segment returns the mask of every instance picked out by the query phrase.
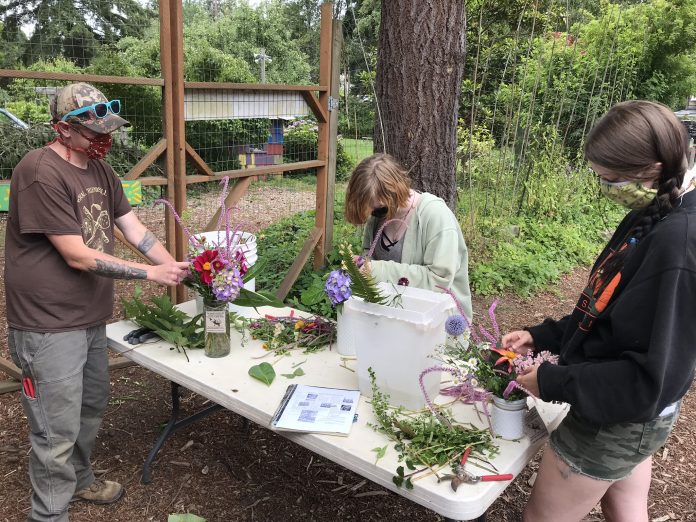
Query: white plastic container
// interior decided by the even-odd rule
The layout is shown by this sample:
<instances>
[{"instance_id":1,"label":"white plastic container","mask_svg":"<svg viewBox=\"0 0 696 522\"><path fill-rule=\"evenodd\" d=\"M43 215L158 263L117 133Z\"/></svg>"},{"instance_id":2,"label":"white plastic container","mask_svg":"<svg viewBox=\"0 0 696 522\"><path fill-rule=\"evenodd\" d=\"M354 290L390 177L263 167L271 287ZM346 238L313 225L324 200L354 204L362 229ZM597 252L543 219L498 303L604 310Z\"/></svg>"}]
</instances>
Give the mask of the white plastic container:
<instances>
[{"instance_id":1,"label":"white plastic container","mask_svg":"<svg viewBox=\"0 0 696 522\"><path fill-rule=\"evenodd\" d=\"M524 420L527 409L527 400L523 398L515 401L508 401L498 397L493 397L491 413L491 422L494 434L506 440L516 440L524 437Z\"/></svg>"},{"instance_id":2,"label":"white plastic container","mask_svg":"<svg viewBox=\"0 0 696 522\"><path fill-rule=\"evenodd\" d=\"M342 311L338 311L337 316L337 334L336 347L338 355L347 356L355 356L356 354L354 339L354 335L351 326L351 316L346 314Z\"/></svg>"},{"instance_id":3,"label":"white plastic container","mask_svg":"<svg viewBox=\"0 0 696 522\"><path fill-rule=\"evenodd\" d=\"M451 296L426 290L380 283L381 289L388 294L401 293L401 307L368 303L352 297L344 305L342 313L350 322L357 359L357 373L359 389L364 396L372 397L369 367L375 372L377 388L390 396L390 404L413 410L421 409L426 405L419 383L419 377L422 371L438 364L431 356L446 340L444 322L456 307ZM439 394L441 377L440 372L432 372L424 377L424 388L432 399Z\"/></svg>"},{"instance_id":4,"label":"white plastic container","mask_svg":"<svg viewBox=\"0 0 696 522\"><path fill-rule=\"evenodd\" d=\"M231 230L230 235L230 241L233 246L232 252L239 250L244 253L245 259L249 269L258 261L256 236L248 232L238 232L233 235ZM211 247L225 249L227 244L227 232L224 230L203 232L193 235L196 239ZM250 317L255 316L254 308L237 306L233 302L228 304L229 311L234 312L244 317ZM251 291L255 291L255 278L249 281L244 283L244 288ZM198 313L202 313L203 307L203 301L201 296L197 294L196 303Z\"/></svg>"}]
</instances>

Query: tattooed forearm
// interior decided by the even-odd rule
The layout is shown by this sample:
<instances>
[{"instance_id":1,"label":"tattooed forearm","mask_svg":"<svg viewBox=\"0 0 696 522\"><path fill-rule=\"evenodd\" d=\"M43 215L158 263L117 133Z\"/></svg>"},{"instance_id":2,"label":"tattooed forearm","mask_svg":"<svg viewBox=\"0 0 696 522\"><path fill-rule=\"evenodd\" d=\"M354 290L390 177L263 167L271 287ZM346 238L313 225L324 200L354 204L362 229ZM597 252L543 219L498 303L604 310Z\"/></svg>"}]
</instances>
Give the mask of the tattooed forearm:
<instances>
[{"instance_id":1,"label":"tattooed forearm","mask_svg":"<svg viewBox=\"0 0 696 522\"><path fill-rule=\"evenodd\" d=\"M136 247L142 254L147 254L147 253L157 241L155 235L147 229L143 238Z\"/></svg>"},{"instance_id":2,"label":"tattooed forearm","mask_svg":"<svg viewBox=\"0 0 696 522\"><path fill-rule=\"evenodd\" d=\"M98 275L115 279L146 279L147 275L146 271L142 269L129 267L129 266L112 262L96 259L96 267L90 270L94 273Z\"/></svg>"}]
</instances>

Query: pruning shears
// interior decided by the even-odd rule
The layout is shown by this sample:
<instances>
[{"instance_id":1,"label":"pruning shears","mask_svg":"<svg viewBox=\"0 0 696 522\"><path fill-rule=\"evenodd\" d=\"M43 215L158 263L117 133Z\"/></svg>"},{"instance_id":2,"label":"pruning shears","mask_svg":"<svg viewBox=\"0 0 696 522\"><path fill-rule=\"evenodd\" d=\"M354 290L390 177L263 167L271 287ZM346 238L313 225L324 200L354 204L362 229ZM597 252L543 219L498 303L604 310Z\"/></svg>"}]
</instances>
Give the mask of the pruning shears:
<instances>
[{"instance_id":1,"label":"pruning shears","mask_svg":"<svg viewBox=\"0 0 696 522\"><path fill-rule=\"evenodd\" d=\"M471 447L468 447L464 452L459 463L456 468L455 474L449 474L442 477L442 480L451 480L451 488L456 492L458 487L463 483L470 484L475 484L479 482L498 481L504 481L511 480L514 478L512 474L501 474L477 476L465 470L465 465L471 451Z\"/></svg>"}]
</instances>

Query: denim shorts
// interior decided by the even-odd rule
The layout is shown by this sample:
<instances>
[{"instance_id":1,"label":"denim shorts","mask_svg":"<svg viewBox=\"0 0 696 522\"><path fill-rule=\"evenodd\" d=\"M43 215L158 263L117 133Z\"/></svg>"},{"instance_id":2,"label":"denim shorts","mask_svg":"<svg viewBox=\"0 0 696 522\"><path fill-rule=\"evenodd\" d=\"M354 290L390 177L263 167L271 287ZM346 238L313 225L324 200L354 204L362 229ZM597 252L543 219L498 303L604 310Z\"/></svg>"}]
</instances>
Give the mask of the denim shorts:
<instances>
[{"instance_id":1,"label":"denim shorts","mask_svg":"<svg viewBox=\"0 0 696 522\"><path fill-rule=\"evenodd\" d=\"M550 446L559 458L569 465L574 472L599 480L617 481L627 478L635 467L658 450L666 441L678 417L681 401L674 404L674 408L669 407L663 410L663 414L650 421L642 423L631 422L601 425L592 423L583 418L572 409L550 437Z\"/></svg>"}]
</instances>

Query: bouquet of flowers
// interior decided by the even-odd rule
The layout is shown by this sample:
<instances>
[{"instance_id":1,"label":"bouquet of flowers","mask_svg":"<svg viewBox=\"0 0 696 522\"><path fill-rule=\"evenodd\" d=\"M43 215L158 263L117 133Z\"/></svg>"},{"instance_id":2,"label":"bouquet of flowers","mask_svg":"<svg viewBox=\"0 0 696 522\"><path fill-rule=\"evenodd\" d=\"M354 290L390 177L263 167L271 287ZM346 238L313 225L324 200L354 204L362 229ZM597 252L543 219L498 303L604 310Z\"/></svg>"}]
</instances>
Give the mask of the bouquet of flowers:
<instances>
[{"instance_id":1,"label":"bouquet of flowers","mask_svg":"<svg viewBox=\"0 0 696 522\"><path fill-rule=\"evenodd\" d=\"M233 209L226 207L225 201L228 189L229 177L222 179L223 188L220 197L220 211L217 228L221 229L224 221L225 239L217 244L207 240L205 236L191 234L170 202L161 198L154 203L165 205L172 213L176 221L182 228L189 242L188 260L190 264L190 273L182 282L188 287L193 289L202 296L206 304L222 304L234 301L236 305L253 307L264 306L283 307L284 305L273 293L265 291L252 291L244 287L244 283L254 278L263 268L263 263L257 263L250 269L240 245L242 236L241 226L230 227L230 215Z\"/></svg>"},{"instance_id":2,"label":"bouquet of flowers","mask_svg":"<svg viewBox=\"0 0 696 522\"><path fill-rule=\"evenodd\" d=\"M204 236L189 243L188 260L190 264L190 275L183 281L186 286L193 289L201 295L206 303L235 301L244 287L244 277L249 271L244 254L234 243L235 239L228 239L227 243L219 246L209 243ZM231 237L237 239L240 235L239 230L235 229Z\"/></svg>"},{"instance_id":3,"label":"bouquet of flowers","mask_svg":"<svg viewBox=\"0 0 696 522\"><path fill-rule=\"evenodd\" d=\"M388 296L381 292L376 282L369 271L369 260L372 256L378 241L387 225L393 222L400 222L407 225L402 219L393 219L384 222L375 235L372 243L365 257L355 256L350 245L343 243L338 250L341 257L341 268L331 272L326 281L324 289L333 306L339 306L353 295L362 298L364 301L377 304L398 306L400 302L398 293L394 296ZM403 286L409 286L408 278L401 277L397 284Z\"/></svg>"},{"instance_id":4,"label":"bouquet of flowers","mask_svg":"<svg viewBox=\"0 0 696 522\"><path fill-rule=\"evenodd\" d=\"M446 362L458 368L462 374L469 376L469 382L472 387L483 389L495 396L511 401L524 398L528 393L517 381L517 377L546 361L556 364L559 358L546 350L539 353L520 354L500 347L500 333L495 316L496 301L494 301L488 311L493 329L493 334L482 326L478 327L478 334L462 314L451 316L446 322L445 327L448 334L448 340L444 350Z\"/></svg>"}]
</instances>

